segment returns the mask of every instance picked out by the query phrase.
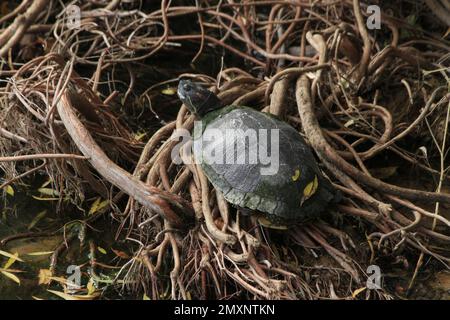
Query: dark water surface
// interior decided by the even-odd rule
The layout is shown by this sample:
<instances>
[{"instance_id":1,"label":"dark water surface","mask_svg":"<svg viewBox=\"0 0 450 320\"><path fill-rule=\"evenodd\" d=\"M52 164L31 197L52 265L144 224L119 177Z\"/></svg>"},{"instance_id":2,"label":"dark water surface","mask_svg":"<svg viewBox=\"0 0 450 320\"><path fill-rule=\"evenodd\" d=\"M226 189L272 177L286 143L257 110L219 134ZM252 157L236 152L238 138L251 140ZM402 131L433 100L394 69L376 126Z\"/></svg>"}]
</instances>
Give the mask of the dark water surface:
<instances>
[{"instance_id":1,"label":"dark water surface","mask_svg":"<svg viewBox=\"0 0 450 320\"><path fill-rule=\"evenodd\" d=\"M34 199L33 195L39 197L39 193L31 191L20 192L15 188L14 196L4 193L0 203L0 240L17 234L46 232L54 233L44 237L28 237L7 242L5 246L0 244L0 250L13 254L18 254L23 261L15 261L7 270L3 269L10 258L0 254L0 299L60 299L48 290L63 291L62 286L54 281L50 286L46 284L39 284L40 273L44 273L50 268L50 259L54 250L63 243L63 227L66 226L66 236L70 235L70 232L77 232L76 228L79 224L77 219L83 219L85 214L75 208L63 210L65 212L56 213L56 201L45 201ZM82 247L76 236L75 240L70 243L69 250L65 250L59 257L54 276L68 278L73 272L71 266L84 265L82 272L82 284L86 284L89 279L89 246L86 241ZM112 229L103 223L98 232L89 232L89 240L94 242L104 253L96 252L104 262L109 263L114 258L118 258L110 251L113 241ZM20 284L6 276L2 271L14 270L21 272L11 272L20 279ZM35 189L29 186L28 190Z\"/></svg>"}]
</instances>

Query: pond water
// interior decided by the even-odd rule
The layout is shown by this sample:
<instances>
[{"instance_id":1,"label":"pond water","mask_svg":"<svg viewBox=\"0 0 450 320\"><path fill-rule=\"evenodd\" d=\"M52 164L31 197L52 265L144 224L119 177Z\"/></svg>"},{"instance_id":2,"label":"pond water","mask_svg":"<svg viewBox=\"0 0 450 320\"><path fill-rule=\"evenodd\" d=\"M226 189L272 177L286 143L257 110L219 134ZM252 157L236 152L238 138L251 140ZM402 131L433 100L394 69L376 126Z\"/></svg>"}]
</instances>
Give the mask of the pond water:
<instances>
[{"instance_id":1,"label":"pond water","mask_svg":"<svg viewBox=\"0 0 450 320\"><path fill-rule=\"evenodd\" d=\"M5 193L0 205L0 240L19 234L29 234L29 236L9 241L5 244L0 243L0 299L60 299L56 295L47 290L64 291L63 286L56 280L47 285L52 252L63 243L63 227L66 226L66 236L70 236L71 232L77 232L78 219L83 219L83 213L75 209L57 214L55 205L55 201L44 201L35 199L31 193L15 191L13 196ZM82 247L77 235L72 238L76 239L70 243L69 248L60 255L53 276L67 279L73 274L76 268L81 271L81 282L84 287L90 278L89 271L90 245L96 247L96 258L107 264L111 262L120 260L111 250L112 244L114 240L109 228L104 224L98 227L100 231L90 233ZM9 266L11 259L7 254L16 254L21 261L17 260ZM101 275L108 280L113 274ZM49 234L46 236L35 236L44 232Z\"/></svg>"}]
</instances>

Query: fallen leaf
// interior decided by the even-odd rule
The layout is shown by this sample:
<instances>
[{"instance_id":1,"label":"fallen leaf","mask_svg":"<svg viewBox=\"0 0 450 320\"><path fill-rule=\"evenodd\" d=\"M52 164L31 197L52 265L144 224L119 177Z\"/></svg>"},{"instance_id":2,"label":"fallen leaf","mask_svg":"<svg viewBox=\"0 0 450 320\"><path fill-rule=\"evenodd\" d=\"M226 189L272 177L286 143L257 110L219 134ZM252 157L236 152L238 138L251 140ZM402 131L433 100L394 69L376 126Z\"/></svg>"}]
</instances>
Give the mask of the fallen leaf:
<instances>
[{"instance_id":1,"label":"fallen leaf","mask_svg":"<svg viewBox=\"0 0 450 320\"><path fill-rule=\"evenodd\" d=\"M20 285L20 279L15 275L7 271L3 270L0 271L4 276L5 276Z\"/></svg>"},{"instance_id":2,"label":"fallen leaf","mask_svg":"<svg viewBox=\"0 0 450 320\"><path fill-rule=\"evenodd\" d=\"M308 185L304 188L303 193L305 200L311 197L316 191L318 187L318 179L316 175L314 178L314 180L307 184Z\"/></svg>"},{"instance_id":3,"label":"fallen leaf","mask_svg":"<svg viewBox=\"0 0 450 320\"><path fill-rule=\"evenodd\" d=\"M27 255L32 256L41 256L46 255L53 254L54 251L43 251L41 252L33 252L27 253Z\"/></svg>"},{"instance_id":4,"label":"fallen leaf","mask_svg":"<svg viewBox=\"0 0 450 320\"><path fill-rule=\"evenodd\" d=\"M17 256L19 255L17 254L12 254L5 251L0 250L0 255L2 255L9 258L12 258L18 261L23 262L25 262Z\"/></svg>"},{"instance_id":5,"label":"fallen leaf","mask_svg":"<svg viewBox=\"0 0 450 320\"><path fill-rule=\"evenodd\" d=\"M17 261L18 255L18 253L15 253L12 258L11 256L5 264L3 268L4 269L9 269L14 262Z\"/></svg>"},{"instance_id":6,"label":"fallen leaf","mask_svg":"<svg viewBox=\"0 0 450 320\"><path fill-rule=\"evenodd\" d=\"M356 290L352 293L352 297L355 298L356 298L357 295L362 292L366 290L367 288L365 287L361 287L363 288L360 288Z\"/></svg>"},{"instance_id":7,"label":"fallen leaf","mask_svg":"<svg viewBox=\"0 0 450 320\"><path fill-rule=\"evenodd\" d=\"M14 196L14 190L12 186L8 185L7 185L5 190L8 195L13 196Z\"/></svg>"},{"instance_id":8,"label":"fallen leaf","mask_svg":"<svg viewBox=\"0 0 450 320\"><path fill-rule=\"evenodd\" d=\"M89 211L89 215L91 215L97 212L107 206L109 202L109 200L100 201L102 200L100 199L102 198L98 197L91 206L91 207Z\"/></svg>"},{"instance_id":9,"label":"fallen leaf","mask_svg":"<svg viewBox=\"0 0 450 320\"><path fill-rule=\"evenodd\" d=\"M162 94L167 95L173 95L177 92L176 88L165 88L167 89L163 89L161 92Z\"/></svg>"},{"instance_id":10,"label":"fallen leaf","mask_svg":"<svg viewBox=\"0 0 450 320\"><path fill-rule=\"evenodd\" d=\"M35 196L33 195L32 197L37 200L40 201L58 201L61 199L57 198L48 198Z\"/></svg>"},{"instance_id":11,"label":"fallen leaf","mask_svg":"<svg viewBox=\"0 0 450 320\"><path fill-rule=\"evenodd\" d=\"M94 282L91 277L87 285L88 293L86 294L90 295L95 294L93 293L97 290L96 289L94 285Z\"/></svg>"},{"instance_id":12,"label":"fallen leaf","mask_svg":"<svg viewBox=\"0 0 450 320\"><path fill-rule=\"evenodd\" d=\"M44 211L39 212L30 223L28 227L28 230L30 230L43 218L44 218L47 213L47 210L42 210Z\"/></svg>"},{"instance_id":13,"label":"fallen leaf","mask_svg":"<svg viewBox=\"0 0 450 320\"><path fill-rule=\"evenodd\" d=\"M39 188L37 191L42 194L44 195L53 196L58 196L60 195L59 191L55 190L56 189L46 188Z\"/></svg>"},{"instance_id":14,"label":"fallen leaf","mask_svg":"<svg viewBox=\"0 0 450 320\"><path fill-rule=\"evenodd\" d=\"M112 248L110 249L119 257L124 259L128 259L131 257L128 254L122 251L116 250Z\"/></svg>"},{"instance_id":15,"label":"fallen leaf","mask_svg":"<svg viewBox=\"0 0 450 320\"><path fill-rule=\"evenodd\" d=\"M41 185L41 188L44 188L50 184L53 180L51 179L49 179Z\"/></svg>"},{"instance_id":16,"label":"fallen leaf","mask_svg":"<svg viewBox=\"0 0 450 320\"><path fill-rule=\"evenodd\" d=\"M98 251L102 253L103 254L107 254L107 252L104 248L100 247L97 247Z\"/></svg>"},{"instance_id":17,"label":"fallen leaf","mask_svg":"<svg viewBox=\"0 0 450 320\"><path fill-rule=\"evenodd\" d=\"M134 138L136 139L134 140L141 141L147 134L147 132L138 133L140 132L136 133Z\"/></svg>"},{"instance_id":18,"label":"fallen leaf","mask_svg":"<svg viewBox=\"0 0 450 320\"><path fill-rule=\"evenodd\" d=\"M51 270L47 269L41 269L40 268L38 277L39 281L38 284L41 285L46 285L51 283L52 279L51 279L53 274L52 274Z\"/></svg>"}]
</instances>

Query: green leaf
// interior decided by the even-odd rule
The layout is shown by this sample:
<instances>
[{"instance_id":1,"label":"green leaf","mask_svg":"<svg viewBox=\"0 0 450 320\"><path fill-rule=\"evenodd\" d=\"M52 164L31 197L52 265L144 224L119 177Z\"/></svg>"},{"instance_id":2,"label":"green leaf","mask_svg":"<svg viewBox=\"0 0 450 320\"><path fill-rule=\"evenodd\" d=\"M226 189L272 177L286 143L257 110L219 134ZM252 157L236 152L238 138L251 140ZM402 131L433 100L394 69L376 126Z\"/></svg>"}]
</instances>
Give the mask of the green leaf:
<instances>
[{"instance_id":1,"label":"green leaf","mask_svg":"<svg viewBox=\"0 0 450 320\"><path fill-rule=\"evenodd\" d=\"M101 252L103 254L107 254L107 251L103 248L98 246L97 248L99 252Z\"/></svg>"},{"instance_id":2,"label":"green leaf","mask_svg":"<svg viewBox=\"0 0 450 320\"><path fill-rule=\"evenodd\" d=\"M292 181L294 181L294 182L298 180L299 179L301 175L301 171L298 169L296 169L294 175L292 177Z\"/></svg>"},{"instance_id":3,"label":"green leaf","mask_svg":"<svg viewBox=\"0 0 450 320\"><path fill-rule=\"evenodd\" d=\"M7 185L5 189L6 193L11 196L14 196L15 193L13 187L11 185Z\"/></svg>"}]
</instances>

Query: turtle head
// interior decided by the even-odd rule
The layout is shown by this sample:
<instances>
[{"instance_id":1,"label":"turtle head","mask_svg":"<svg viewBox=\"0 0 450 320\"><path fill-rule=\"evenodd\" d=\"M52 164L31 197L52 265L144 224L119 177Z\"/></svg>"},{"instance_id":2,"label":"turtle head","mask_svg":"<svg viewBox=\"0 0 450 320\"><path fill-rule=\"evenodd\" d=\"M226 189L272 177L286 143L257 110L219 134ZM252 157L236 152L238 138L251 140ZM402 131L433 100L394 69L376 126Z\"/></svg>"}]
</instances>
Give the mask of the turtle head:
<instances>
[{"instance_id":1,"label":"turtle head","mask_svg":"<svg viewBox=\"0 0 450 320\"><path fill-rule=\"evenodd\" d=\"M209 112L218 109L222 107L222 103L218 97L212 92L189 80L182 79L179 83L177 93L180 99L191 112L200 118Z\"/></svg>"}]
</instances>

